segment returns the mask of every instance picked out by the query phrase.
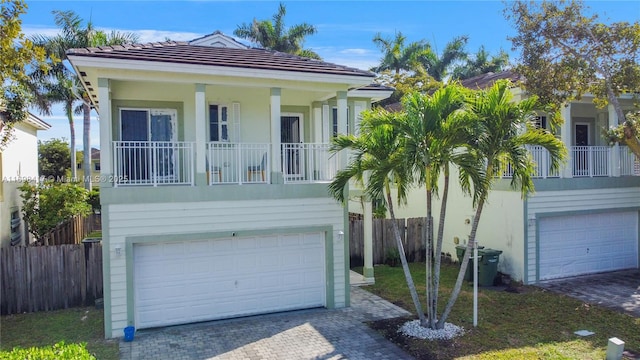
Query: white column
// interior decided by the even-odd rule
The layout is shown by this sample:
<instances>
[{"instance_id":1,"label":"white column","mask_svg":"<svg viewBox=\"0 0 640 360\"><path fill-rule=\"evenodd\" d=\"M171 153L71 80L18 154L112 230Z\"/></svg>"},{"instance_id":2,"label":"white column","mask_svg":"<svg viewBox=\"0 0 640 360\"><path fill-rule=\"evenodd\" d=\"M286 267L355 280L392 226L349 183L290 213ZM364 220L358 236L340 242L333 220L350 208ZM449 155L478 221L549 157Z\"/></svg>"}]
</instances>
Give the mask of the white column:
<instances>
[{"instance_id":1,"label":"white column","mask_svg":"<svg viewBox=\"0 0 640 360\"><path fill-rule=\"evenodd\" d=\"M330 108L328 104L323 104L322 107L322 142L325 143L329 143L332 136L331 131L332 133L332 121L330 117Z\"/></svg>"},{"instance_id":2,"label":"white column","mask_svg":"<svg viewBox=\"0 0 640 360\"><path fill-rule=\"evenodd\" d=\"M281 183L283 182L281 174L282 173L281 166L281 88L271 88L270 95L270 105L271 127L271 171L272 175L271 178L273 183ZM275 175L280 173L280 176Z\"/></svg>"},{"instance_id":3,"label":"white column","mask_svg":"<svg viewBox=\"0 0 640 360\"><path fill-rule=\"evenodd\" d=\"M612 147L610 149L610 162L611 170L610 174L614 177L620 177L621 173L620 145L617 143ZM613 105L608 105L608 123L609 127L617 127L619 124L619 120L616 112Z\"/></svg>"},{"instance_id":4,"label":"white column","mask_svg":"<svg viewBox=\"0 0 640 360\"><path fill-rule=\"evenodd\" d=\"M373 215L372 202L368 199L364 199L363 223L364 253L364 261L363 274L366 282L372 282L374 279L373 256L372 242L373 222Z\"/></svg>"},{"instance_id":5,"label":"white column","mask_svg":"<svg viewBox=\"0 0 640 360\"><path fill-rule=\"evenodd\" d=\"M322 134L322 129L323 125L322 118L322 109L321 105L314 103L313 108L313 142L318 143L323 143Z\"/></svg>"},{"instance_id":6,"label":"white column","mask_svg":"<svg viewBox=\"0 0 640 360\"><path fill-rule=\"evenodd\" d=\"M360 115L362 111L366 110L367 105L366 102L362 101L355 101L354 104L354 112L355 116L354 123L354 129L353 134L357 136L360 132Z\"/></svg>"},{"instance_id":7,"label":"white column","mask_svg":"<svg viewBox=\"0 0 640 360\"><path fill-rule=\"evenodd\" d=\"M572 134L571 105L570 103L561 109L562 118L564 122L561 127L561 139L564 144L568 150L568 157L566 165L561 171L561 177L568 178L573 177L573 164L572 159L573 155L571 151L572 145Z\"/></svg>"},{"instance_id":8,"label":"white column","mask_svg":"<svg viewBox=\"0 0 640 360\"><path fill-rule=\"evenodd\" d=\"M347 134L348 130L348 126L347 121L348 121L347 110L347 91L337 91L337 121L338 125L337 129L338 134ZM343 149L340 159L340 169L344 169L346 167L348 158L345 153L347 151Z\"/></svg>"},{"instance_id":9,"label":"white column","mask_svg":"<svg viewBox=\"0 0 640 360\"><path fill-rule=\"evenodd\" d=\"M100 138L100 144L101 154L100 152L101 176L100 187L112 187L113 185L112 181L102 181L102 179L108 179L112 178L113 172L113 165L116 159L112 159L114 153L112 143L114 140L112 134L112 127L113 123L111 111L110 86L109 80L105 78L98 78L98 85L99 116Z\"/></svg>"},{"instance_id":10,"label":"white column","mask_svg":"<svg viewBox=\"0 0 640 360\"><path fill-rule=\"evenodd\" d=\"M195 146L196 166L196 185L206 185L206 173L208 170L206 168L206 115L205 84L195 84L195 107L194 111L195 117L195 138L196 142Z\"/></svg>"}]
</instances>

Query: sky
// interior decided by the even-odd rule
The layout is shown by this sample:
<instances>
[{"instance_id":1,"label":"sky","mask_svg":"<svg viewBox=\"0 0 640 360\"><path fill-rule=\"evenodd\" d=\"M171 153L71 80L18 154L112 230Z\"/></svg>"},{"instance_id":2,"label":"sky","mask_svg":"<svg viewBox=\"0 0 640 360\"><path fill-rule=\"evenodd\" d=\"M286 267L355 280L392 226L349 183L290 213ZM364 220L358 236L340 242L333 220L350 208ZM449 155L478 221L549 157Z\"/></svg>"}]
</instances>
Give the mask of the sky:
<instances>
[{"instance_id":1,"label":"sky","mask_svg":"<svg viewBox=\"0 0 640 360\"><path fill-rule=\"evenodd\" d=\"M497 54L501 49L509 52L511 62L517 62L518 54L512 51L510 42L506 37L515 35L513 28L503 15L504 3L500 1L421 1L283 1L286 7L285 26L306 22L317 27L317 34L308 37L303 46L315 51L326 61L368 70L379 62L382 54L371 40L377 33L390 38L397 32L403 32L408 42L426 40L439 52L455 36L468 35L467 51L474 54L482 44L492 54ZM29 36L37 34L53 35L57 33L52 10L72 10L85 20L91 20L98 29L136 32L143 43L168 39L188 41L219 30L230 36L239 24L270 18L278 11L278 1L218 1L206 0L184 1L107 1L93 0L75 1L27 0L27 13L21 16L23 32ZM640 20L640 1L601 0L584 2L602 19L631 22ZM43 116L35 111L40 118L52 125L51 129L39 133L38 139L69 138L69 126L61 108L56 106L53 116ZM99 148L98 117L94 111L92 118L91 145ZM77 148L82 150L82 115L77 115L75 123Z\"/></svg>"}]
</instances>

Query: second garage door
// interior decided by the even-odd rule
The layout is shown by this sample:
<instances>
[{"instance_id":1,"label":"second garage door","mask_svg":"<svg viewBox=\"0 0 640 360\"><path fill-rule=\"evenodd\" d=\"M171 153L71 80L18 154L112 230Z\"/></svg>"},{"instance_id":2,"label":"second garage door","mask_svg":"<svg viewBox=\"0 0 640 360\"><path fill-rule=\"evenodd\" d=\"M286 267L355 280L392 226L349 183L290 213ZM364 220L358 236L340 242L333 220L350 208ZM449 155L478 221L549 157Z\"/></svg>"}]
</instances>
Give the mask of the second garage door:
<instances>
[{"instance_id":1,"label":"second garage door","mask_svg":"<svg viewBox=\"0 0 640 360\"><path fill-rule=\"evenodd\" d=\"M613 212L593 214L542 218L539 222L539 279L544 280L574 276L584 274L618 270L638 267L638 212Z\"/></svg>"},{"instance_id":2,"label":"second garage door","mask_svg":"<svg viewBox=\"0 0 640 360\"><path fill-rule=\"evenodd\" d=\"M134 296L136 328L146 328L288 310L325 306L325 254L323 233L305 233L237 238L134 245Z\"/></svg>"}]
</instances>

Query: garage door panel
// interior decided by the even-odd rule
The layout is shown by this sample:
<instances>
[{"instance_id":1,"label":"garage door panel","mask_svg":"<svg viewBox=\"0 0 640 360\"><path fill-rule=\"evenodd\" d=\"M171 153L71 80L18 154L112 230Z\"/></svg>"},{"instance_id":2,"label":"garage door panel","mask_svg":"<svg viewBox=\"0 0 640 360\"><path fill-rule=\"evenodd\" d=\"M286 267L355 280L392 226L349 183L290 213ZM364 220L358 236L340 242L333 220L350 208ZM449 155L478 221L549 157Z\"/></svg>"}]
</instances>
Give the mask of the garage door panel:
<instances>
[{"instance_id":1,"label":"garage door panel","mask_svg":"<svg viewBox=\"0 0 640 360\"><path fill-rule=\"evenodd\" d=\"M539 223L539 271L541 280L572 276L576 275L638 267L638 212L619 212L617 213L608 213L542 218Z\"/></svg>"},{"instance_id":2,"label":"garage door panel","mask_svg":"<svg viewBox=\"0 0 640 360\"><path fill-rule=\"evenodd\" d=\"M137 327L142 328L209 320L277 311L324 306L325 294L324 234L320 233L308 234L292 234L281 236L263 236L155 244L134 244L134 301Z\"/></svg>"}]
</instances>

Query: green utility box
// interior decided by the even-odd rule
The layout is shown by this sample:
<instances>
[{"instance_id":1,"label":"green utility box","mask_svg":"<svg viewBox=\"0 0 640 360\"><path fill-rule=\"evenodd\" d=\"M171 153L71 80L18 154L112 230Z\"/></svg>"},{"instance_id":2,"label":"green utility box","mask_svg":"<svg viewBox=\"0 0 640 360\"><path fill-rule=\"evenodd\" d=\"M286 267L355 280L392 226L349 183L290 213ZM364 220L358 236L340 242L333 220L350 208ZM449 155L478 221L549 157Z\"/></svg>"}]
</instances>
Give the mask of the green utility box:
<instances>
[{"instance_id":1,"label":"green utility box","mask_svg":"<svg viewBox=\"0 0 640 360\"><path fill-rule=\"evenodd\" d=\"M479 264L478 265L478 284L481 286L493 286L495 277L497 276L497 268L499 261L499 256L503 252L499 250L489 249L479 246L478 251ZM471 257L465 274L464 279L468 281L473 281L473 257ZM466 250L466 246L456 246L457 255L460 262L463 258Z\"/></svg>"}]
</instances>

